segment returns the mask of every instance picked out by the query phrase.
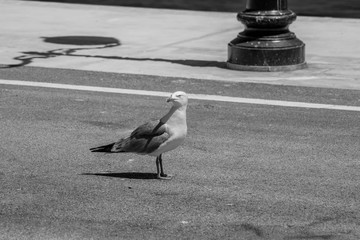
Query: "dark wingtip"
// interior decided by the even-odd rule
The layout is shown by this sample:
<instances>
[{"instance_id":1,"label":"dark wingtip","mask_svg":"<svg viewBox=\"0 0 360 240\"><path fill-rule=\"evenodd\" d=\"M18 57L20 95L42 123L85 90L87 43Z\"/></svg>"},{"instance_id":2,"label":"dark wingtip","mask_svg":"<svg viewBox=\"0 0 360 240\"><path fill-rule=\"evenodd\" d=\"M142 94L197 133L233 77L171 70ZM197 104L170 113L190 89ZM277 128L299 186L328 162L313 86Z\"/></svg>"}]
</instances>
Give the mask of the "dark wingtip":
<instances>
[{"instance_id":1,"label":"dark wingtip","mask_svg":"<svg viewBox=\"0 0 360 240\"><path fill-rule=\"evenodd\" d=\"M106 145L92 148L88 149L92 152L111 152L112 148L114 145L114 143L113 143Z\"/></svg>"}]
</instances>

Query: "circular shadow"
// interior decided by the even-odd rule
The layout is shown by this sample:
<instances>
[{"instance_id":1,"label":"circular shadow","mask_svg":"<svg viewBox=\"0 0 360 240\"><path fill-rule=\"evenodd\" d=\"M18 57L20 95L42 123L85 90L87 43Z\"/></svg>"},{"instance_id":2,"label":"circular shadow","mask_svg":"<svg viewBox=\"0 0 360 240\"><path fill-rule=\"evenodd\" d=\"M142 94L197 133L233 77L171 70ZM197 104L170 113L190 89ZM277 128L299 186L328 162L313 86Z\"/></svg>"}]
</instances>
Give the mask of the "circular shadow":
<instances>
[{"instance_id":1,"label":"circular shadow","mask_svg":"<svg viewBox=\"0 0 360 240\"><path fill-rule=\"evenodd\" d=\"M118 39L110 37L106 37L88 36L60 36L56 37L42 37L43 41L45 42L57 44L76 45L107 45L109 44L120 45L120 41Z\"/></svg>"}]
</instances>

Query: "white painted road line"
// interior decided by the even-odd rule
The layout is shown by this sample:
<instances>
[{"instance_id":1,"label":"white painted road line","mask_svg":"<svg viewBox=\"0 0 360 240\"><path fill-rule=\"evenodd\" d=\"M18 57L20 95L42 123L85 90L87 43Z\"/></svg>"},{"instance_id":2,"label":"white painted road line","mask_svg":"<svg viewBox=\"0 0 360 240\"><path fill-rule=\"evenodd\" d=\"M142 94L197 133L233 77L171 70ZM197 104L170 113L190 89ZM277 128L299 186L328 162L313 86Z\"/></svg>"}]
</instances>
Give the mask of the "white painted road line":
<instances>
[{"instance_id":1,"label":"white painted road line","mask_svg":"<svg viewBox=\"0 0 360 240\"><path fill-rule=\"evenodd\" d=\"M306 108L315 109L344 110L342 111L355 111L360 112L360 106L333 105L329 104L323 104L300 102L287 101L273 100L233 97L216 95L196 94L188 94L189 98L193 99L211 101L216 101L238 103L265 105L288 107ZM39 87L59 89L99 92L112 93L127 94L149 96L167 97L172 93L168 92L152 91L115 88L102 87L90 86L78 85L64 84L41 82L24 81L14 80L4 80L0 79L0 84L9 85Z\"/></svg>"}]
</instances>

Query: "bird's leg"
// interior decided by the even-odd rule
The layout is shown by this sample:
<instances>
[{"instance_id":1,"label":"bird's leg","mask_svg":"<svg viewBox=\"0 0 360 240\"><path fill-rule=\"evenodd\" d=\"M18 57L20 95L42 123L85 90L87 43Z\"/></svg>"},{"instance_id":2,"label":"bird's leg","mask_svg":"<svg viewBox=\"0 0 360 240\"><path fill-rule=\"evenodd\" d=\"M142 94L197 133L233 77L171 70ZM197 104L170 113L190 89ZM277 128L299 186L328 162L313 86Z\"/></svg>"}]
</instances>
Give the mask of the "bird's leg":
<instances>
[{"instance_id":1,"label":"bird's leg","mask_svg":"<svg viewBox=\"0 0 360 240\"><path fill-rule=\"evenodd\" d=\"M165 177L168 175L164 174L162 160L162 154L160 154L159 157L160 168L161 172L160 175L161 177Z\"/></svg>"},{"instance_id":2,"label":"bird's leg","mask_svg":"<svg viewBox=\"0 0 360 240\"><path fill-rule=\"evenodd\" d=\"M157 175L157 178L160 178L160 165L159 156L157 156L156 159Z\"/></svg>"},{"instance_id":3,"label":"bird's leg","mask_svg":"<svg viewBox=\"0 0 360 240\"><path fill-rule=\"evenodd\" d=\"M168 180L172 179L172 176L170 175L165 174L163 170L162 157L161 153L156 159L157 171L157 178L160 179Z\"/></svg>"}]
</instances>

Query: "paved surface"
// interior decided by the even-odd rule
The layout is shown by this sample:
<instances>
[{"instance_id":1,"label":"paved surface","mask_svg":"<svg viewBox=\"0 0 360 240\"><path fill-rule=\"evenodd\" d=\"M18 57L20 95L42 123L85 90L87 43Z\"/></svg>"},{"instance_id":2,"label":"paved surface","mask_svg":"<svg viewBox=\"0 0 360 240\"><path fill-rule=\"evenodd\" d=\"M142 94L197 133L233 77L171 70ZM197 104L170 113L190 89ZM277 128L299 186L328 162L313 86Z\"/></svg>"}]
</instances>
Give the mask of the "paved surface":
<instances>
[{"instance_id":1,"label":"paved surface","mask_svg":"<svg viewBox=\"0 0 360 240\"><path fill-rule=\"evenodd\" d=\"M30 88L4 85L1 89L1 114L2 136L0 144L0 175L1 183L0 238L7 239L248 239L359 239L359 157L359 113L355 112L262 106L191 100L188 111L190 133L185 144L178 149L164 156L165 171L176 175L172 181L161 181L154 179L155 167L154 159L145 156L92 154L88 148L114 140L149 117L156 117L164 113L168 107L163 98L37 88ZM145 87L150 80L136 83L135 88ZM134 76L129 75L121 78L130 82ZM54 76L48 75L47 79L57 78L60 74L55 72ZM277 91L287 94L286 88Z\"/></svg>"},{"instance_id":2,"label":"paved surface","mask_svg":"<svg viewBox=\"0 0 360 240\"><path fill-rule=\"evenodd\" d=\"M227 43L234 38L244 27L235 19L236 13L199 12L99 6L24 1L2 0L0 4L1 38L0 64L15 64L44 67L65 68L111 72L140 74L242 82L257 82L277 84L360 89L360 50L358 42L360 19L341 19L306 17L300 17L290 27L306 45L306 58L309 66L306 70L284 73L260 73L242 72L224 69L224 63L227 57ZM85 45L73 38L62 38L72 36L89 36L92 45Z\"/></svg>"},{"instance_id":3,"label":"paved surface","mask_svg":"<svg viewBox=\"0 0 360 240\"><path fill-rule=\"evenodd\" d=\"M188 112L190 134L182 147L164 156L165 171L176 175L173 181L154 180L155 160L145 156L92 154L87 149L115 139L147 119L163 114L168 106L163 98L155 97L4 85L0 87L0 122L1 126L0 151L0 239L266 239L325 239L356 240L360 238L359 181L360 137L359 112L255 105L191 99ZM359 75L359 56L356 41L359 20L347 19L299 18L292 28L307 45L307 59L310 66L307 70L283 73L256 73L232 71L222 68L226 55L226 44L240 29L232 14L195 12L60 4L2 0L0 4L0 31L0 79L44 82L91 86L172 92L176 89L192 93L275 100L355 106L360 106ZM319 29L328 29L319 35Z\"/></svg>"}]
</instances>

